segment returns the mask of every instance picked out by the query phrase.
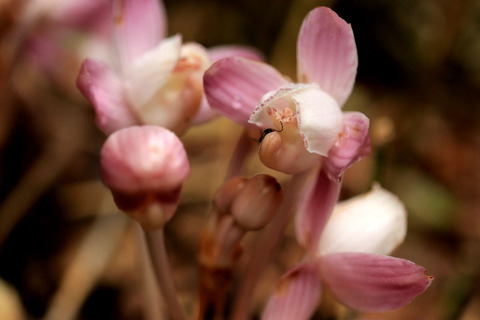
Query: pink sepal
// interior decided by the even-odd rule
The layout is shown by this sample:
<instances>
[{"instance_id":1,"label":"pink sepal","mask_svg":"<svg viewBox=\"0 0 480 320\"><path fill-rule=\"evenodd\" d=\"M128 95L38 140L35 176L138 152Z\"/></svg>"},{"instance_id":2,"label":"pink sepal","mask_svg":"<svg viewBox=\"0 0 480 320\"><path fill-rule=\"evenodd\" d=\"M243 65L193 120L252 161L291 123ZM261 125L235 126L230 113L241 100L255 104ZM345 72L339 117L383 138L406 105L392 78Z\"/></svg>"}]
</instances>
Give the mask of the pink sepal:
<instances>
[{"instance_id":1,"label":"pink sepal","mask_svg":"<svg viewBox=\"0 0 480 320\"><path fill-rule=\"evenodd\" d=\"M297 320L310 319L319 301L321 294L321 285L318 264L315 262L299 264L285 274L280 280L276 287L276 290L270 298L266 306L261 319L264 320Z\"/></svg>"},{"instance_id":2,"label":"pink sepal","mask_svg":"<svg viewBox=\"0 0 480 320\"><path fill-rule=\"evenodd\" d=\"M341 182L336 180L332 180L327 177L323 171L320 170L316 183L309 196L302 206L300 207L296 216L296 237L298 242L305 248L311 252L315 252L317 248L322 232L339 197L341 186Z\"/></svg>"},{"instance_id":3,"label":"pink sepal","mask_svg":"<svg viewBox=\"0 0 480 320\"><path fill-rule=\"evenodd\" d=\"M243 126L252 126L247 122L255 107L260 101L263 95L270 91L274 90L287 83L287 82L277 70L270 66L264 63L239 57L231 57L220 60L211 66L206 72L204 76L204 90L209 104L214 109L228 118Z\"/></svg>"},{"instance_id":4,"label":"pink sepal","mask_svg":"<svg viewBox=\"0 0 480 320\"><path fill-rule=\"evenodd\" d=\"M343 114L343 128L337 140L328 153L328 157L324 161L322 165L322 169L331 180L340 180L344 172L356 162L370 154L371 148L369 134L369 120L364 114L357 112L347 112Z\"/></svg>"},{"instance_id":5,"label":"pink sepal","mask_svg":"<svg viewBox=\"0 0 480 320\"><path fill-rule=\"evenodd\" d=\"M253 60L260 61L264 60L263 54L257 50L257 49L245 46L236 45L234 46L227 45L223 46L218 46L208 49L208 53L210 60L212 64L222 59L230 57L241 57ZM209 105L204 94L199 110L191 124L200 124L208 121L212 119L218 115Z\"/></svg>"},{"instance_id":6,"label":"pink sepal","mask_svg":"<svg viewBox=\"0 0 480 320\"><path fill-rule=\"evenodd\" d=\"M124 68L132 63L132 61L147 51L155 47L166 34L166 15L161 1L155 0L122 0L117 2L117 5L114 18L116 38L121 63Z\"/></svg>"},{"instance_id":7,"label":"pink sepal","mask_svg":"<svg viewBox=\"0 0 480 320\"><path fill-rule=\"evenodd\" d=\"M138 124L136 118L130 110L125 98L123 84L116 74L106 65L101 62L91 59L86 59L83 63L77 79L77 86L82 93L91 103L95 109L97 126L105 133L109 134L119 129Z\"/></svg>"},{"instance_id":8,"label":"pink sepal","mask_svg":"<svg viewBox=\"0 0 480 320\"><path fill-rule=\"evenodd\" d=\"M298 78L299 82L315 82L319 85L321 89L328 93L337 100L339 106L342 106L350 94L354 84L358 62L356 46L351 26L338 16L335 12L328 8L324 7L318 7L310 12L305 19L301 27L297 44Z\"/></svg>"},{"instance_id":9,"label":"pink sepal","mask_svg":"<svg viewBox=\"0 0 480 320\"><path fill-rule=\"evenodd\" d=\"M431 283L434 278L425 274L425 268L417 265L410 261L402 259L381 255L362 253L338 253L325 255L320 258L320 263L322 280L327 284L336 298L345 305L357 310L367 312L384 312L404 306L417 296L425 291Z\"/></svg>"}]
</instances>

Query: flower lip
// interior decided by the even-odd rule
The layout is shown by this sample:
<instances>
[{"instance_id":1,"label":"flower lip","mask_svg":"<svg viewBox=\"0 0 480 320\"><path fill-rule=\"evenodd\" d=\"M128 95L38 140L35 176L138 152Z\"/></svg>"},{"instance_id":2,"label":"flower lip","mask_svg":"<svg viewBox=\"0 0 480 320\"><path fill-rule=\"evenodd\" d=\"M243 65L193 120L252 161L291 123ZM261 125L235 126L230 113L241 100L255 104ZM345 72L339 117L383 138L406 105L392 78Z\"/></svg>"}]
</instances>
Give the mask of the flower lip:
<instances>
[{"instance_id":1,"label":"flower lip","mask_svg":"<svg viewBox=\"0 0 480 320\"><path fill-rule=\"evenodd\" d=\"M318 85L312 83L308 84L300 83L289 83L289 84L282 86L276 90L268 92L262 97L261 101L254 109L248 121L249 123L254 124L261 128L269 128L274 127L276 121L281 121L280 117L285 116L284 114L279 114L276 112L281 112L287 108L296 113L296 108L292 101L287 101L291 99L291 95L298 93L305 89L312 88L318 88ZM286 119L281 122L290 122L292 119Z\"/></svg>"},{"instance_id":2,"label":"flower lip","mask_svg":"<svg viewBox=\"0 0 480 320\"><path fill-rule=\"evenodd\" d=\"M303 84L301 83L290 83L264 95L260 103L255 108L250 117L249 122L261 128L278 128L282 122L282 126L291 123L286 127L288 128L282 136L288 135L295 131L299 134L306 150L311 153L315 153L324 156L328 155L328 151L336 140L342 128L342 124L343 120L341 110L336 101L326 92L320 89L316 83Z\"/></svg>"}]
</instances>

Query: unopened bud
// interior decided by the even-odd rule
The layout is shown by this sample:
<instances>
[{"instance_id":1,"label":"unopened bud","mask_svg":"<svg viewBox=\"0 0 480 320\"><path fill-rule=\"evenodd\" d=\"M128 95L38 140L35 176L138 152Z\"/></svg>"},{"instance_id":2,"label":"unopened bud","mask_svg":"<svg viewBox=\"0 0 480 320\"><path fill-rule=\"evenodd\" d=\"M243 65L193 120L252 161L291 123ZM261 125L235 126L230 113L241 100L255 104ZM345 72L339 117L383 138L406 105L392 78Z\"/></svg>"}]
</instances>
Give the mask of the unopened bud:
<instances>
[{"instance_id":1,"label":"unopened bud","mask_svg":"<svg viewBox=\"0 0 480 320\"><path fill-rule=\"evenodd\" d=\"M233 177L221 186L221 187L217 192L214 198L213 202L215 206L217 213L221 215L230 213L232 204L234 199L240 191L240 190L244 188L245 184L248 180L246 177Z\"/></svg>"},{"instance_id":2,"label":"unopened bud","mask_svg":"<svg viewBox=\"0 0 480 320\"><path fill-rule=\"evenodd\" d=\"M109 187L113 195L117 207L139 222L144 228L151 229L160 227L172 217L178 205L181 186L188 176L190 170L188 160L183 145L177 136L167 129L155 126L135 126L117 131L108 138L101 151L101 174L103 182Z\"/></svg>"},{"instance_id":3,"label":"unopened bud","mask_svg":"<svg viewBox=\"0 0 480 320\"><path fill-rule=\"evenodd\" d=\"M232 204L231 213L234 218L237 225L245 230L253 231L265 227L275 214L281 202L283 195L280 185L273 177L263 174L259 174L248 180L243 188L235 198Z\"/></svg>"}]
</instances>

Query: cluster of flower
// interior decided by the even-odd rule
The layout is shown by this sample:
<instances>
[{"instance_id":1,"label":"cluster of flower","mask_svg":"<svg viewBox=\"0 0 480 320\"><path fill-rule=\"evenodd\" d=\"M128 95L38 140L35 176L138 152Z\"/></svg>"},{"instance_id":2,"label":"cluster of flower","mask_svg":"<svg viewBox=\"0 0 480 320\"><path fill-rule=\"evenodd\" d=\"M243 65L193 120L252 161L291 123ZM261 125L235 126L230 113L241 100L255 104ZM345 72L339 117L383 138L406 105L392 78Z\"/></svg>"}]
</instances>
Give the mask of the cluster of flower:
<instances>
[{"instance_id":1,"label":"cluster of flower","mask_svg":"<svg viewBox=\"0 0 480 320\"><path fill-rule=\"evenodd\" d=\"M388 256L404 239L406 232L406 212L401 202L393 195L376 184L370 193L338 203L343 173L352 165L370 152L369 119L359 112L342 112L341 108L352 91L357 70L357 53L352 28L329 8L319 7L309 12L301 27L297 43L298 82L291 82L275 69L262 61L262 56L254 49L230 45L207 50L197 43L183 43L180 34L165 38L165 12L158 0L123 0L112 6L113 28L111 34L116 54L106 62L86 58L78 75L77 86L95 109L98 127L109 136L101 151L102 180L110 188L117 206L141 225L154 255L156 248L154 233L161 231L177 210L182 186L190 171L188 156L179 137L191 126L222 115L245 127L233 157L226 181L219 189L213 201L212 217L200 240L199 259L201 275L197 318L223 318L228 303L232 320L248 317L252 294L265 265L276 249L289 223L294 221L297 241L303 250L300 261L281 278L265 307L262 319L308 319L316 311L324 284L341 303L360 311L385 311L401 307L426 290L432 281L423 268L409 261ZM251 132L263 132L258 143L258 157L265 166L292 176L284 188L272 177L262 173L248 178L241 175ZM232 271L241 256L240 243L246 232L260 230L263 232L234 294L229 295ZM157 271L171 315L175 320L184 318L164 263L159 263Z\"/></svg>"}]
</instances>

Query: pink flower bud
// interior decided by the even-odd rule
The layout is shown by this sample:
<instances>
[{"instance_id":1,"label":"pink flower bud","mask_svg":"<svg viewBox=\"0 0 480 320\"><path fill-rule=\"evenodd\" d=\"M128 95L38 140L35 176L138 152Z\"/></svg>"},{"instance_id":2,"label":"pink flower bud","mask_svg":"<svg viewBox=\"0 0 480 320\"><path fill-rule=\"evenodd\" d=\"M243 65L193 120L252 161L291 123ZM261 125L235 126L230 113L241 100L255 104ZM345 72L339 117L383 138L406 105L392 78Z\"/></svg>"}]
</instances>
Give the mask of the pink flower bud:
<instances>
[{"instance_id":1,"label":"pink flower bud","mask_svg":"<svg viewBox=\"0 0 480 320\"><path fill-rule=\"evenodd\" d=\"M186 153L183 145L176 135L167 129L155 126L135 126L117 131L108 138L101 151L101 174L103 182L111 189L115 202L118 207L140 223L143 227L148 229L160 227L172 217L178 205L181 186L188 176L190 169Z\"/></svg>"},{"instance_id":2,"label":"pink flower bud","mask_svg":"<svg viewBox=\"0 0 480 320\"><path fill-rule=\"evenodd\" d=\"M237 225L244 230L252 231L260 229L266 226L271 220L275 214L281 202L283 195L281 188L277 181L273 177L263 174L259 174L250 179L246 182L244 187L235 198L232 204L231 213L234 218Z\"/></svg>"},{"instance_id":3,"label":"pink flower bud","mask_svg":"<svg viewBox=\"0 0 480 320\"><path fill-rule=\"evenodd\" d=\"M238 193L243 189L245 185L248 180L246 177L233 177L222 185L215 195L213 202L218 215L230 214L231 208L232 203Z\"/></svg>"}]
</instances>

